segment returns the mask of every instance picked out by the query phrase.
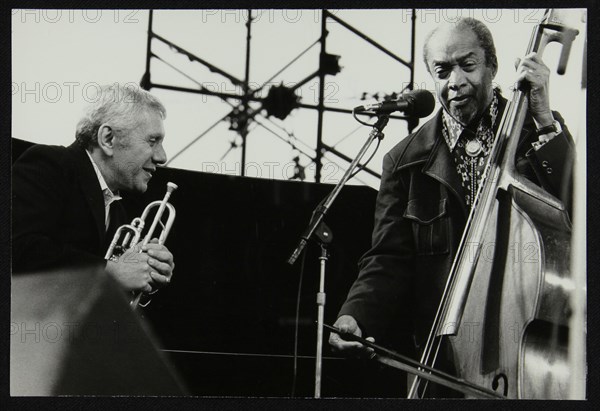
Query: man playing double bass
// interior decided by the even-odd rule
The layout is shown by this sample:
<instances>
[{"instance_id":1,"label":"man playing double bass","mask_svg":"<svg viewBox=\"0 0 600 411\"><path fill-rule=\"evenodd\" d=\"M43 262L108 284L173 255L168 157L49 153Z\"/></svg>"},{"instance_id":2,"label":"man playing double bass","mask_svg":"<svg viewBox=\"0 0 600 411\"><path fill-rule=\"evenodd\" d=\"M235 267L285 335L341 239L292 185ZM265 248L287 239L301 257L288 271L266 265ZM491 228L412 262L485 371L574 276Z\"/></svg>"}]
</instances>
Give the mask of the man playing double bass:
<instances>
[{"instance_id":1,"label":"man playing double bass","mask_svg":"<svg viewBox=\"0 0 600 411\"><path fill-rule=\"evenodd\" d=\"M413 357L424 346L434 317L474 199L487 158L507 102L493 85L498 66L493 39L487 27L475 18L463 18L455 23L441 25L430 33L426 39L423 53L425 64L436 85L437 97L442 106L437 115L394 147L384 158L381 185L377 199L371 249L361 258L359 275L352 287L334 325L343 331L387 344L392 337L410 342ZM516 158L516 166L520 175L536 183L570 207L572 157L574 153L572 139L559 114L549 109L549 69L534 52L517 62L517 81L522 90L528 90L529 112L522 130ZM342 340L337 334L331 333L329 342L334 350L351 355L365 354L370 350L359 343ZM438 363L442 369L452 373L450 346L443 346ZM450 392L439 388L431 396L453 396Z\"/></svg>"}]
</instances>

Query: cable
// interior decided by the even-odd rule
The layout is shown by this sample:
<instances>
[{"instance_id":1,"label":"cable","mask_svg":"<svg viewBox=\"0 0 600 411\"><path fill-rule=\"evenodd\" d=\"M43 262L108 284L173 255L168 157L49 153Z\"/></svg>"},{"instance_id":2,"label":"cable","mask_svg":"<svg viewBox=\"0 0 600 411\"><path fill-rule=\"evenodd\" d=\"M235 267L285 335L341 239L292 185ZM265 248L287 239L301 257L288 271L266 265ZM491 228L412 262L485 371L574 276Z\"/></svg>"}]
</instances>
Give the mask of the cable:
<instances>
[{"instance_id":1,"label":"cable","mask_svg":"<svg viewBox=\"0 0 600 411\"><path fill-rule=\"evenodd\" d=\"M367 165L372 159L378 150L381 142L381 139L378 139L377 142L375 149L367 161L360 165L359 166L356 170L349 178L349 180L353 178L357 174L364 169Z\"/></svg>"},{"instance_id":2,"label":"cable","mask_svg":"<svg viewBox=\"0 0 600 411\"><path fill-rule=\"evenodd\" d=\"M182 149L169 159L165 165L166 166L167 166L172 163L175 158L176 158L191 146L197 141L204 136L210 131L214 128L220 123L226 119L229 114L226 115L218 120L213 124L210 126L203 132L189 143Z\"/></svg>"},{"instance_id":3,"label":"cable","mask_svg":"<svg viewBox=\"0 0 600 411\"><path fill-rule=\"evenodd\" d=\"M299 139L294 135L286 130L283 126L279 124L275 121L263 115L259 114L260 117L270 122L271 124L272 125L276 127L284 133L289 137L294 139L296 142L300 143L305 147L311 150L315 151L315 148L304 142L303 140ZM294 144L290 143L288 143L294 147L292 148L297 148ZM275 134L280 138L284 138L277 135L274 131L270 131ZM311 157L304 153L302 153L309 157Z\"/></svg>"},{"instance_id":4,"label":"cable","mask_svg":"<svg viewBox=\"0 0 600 411\"><path fill-rule=\"evenodd\" d=\"M231 151L240 146L235 141L233 141L230 142L230 146L226 151L221 157L219 160L220 162L224 160L224 159Z\"/></svg>"},{"instance_id":5,"label":"cable","mask_svg":"<svg viewBox=\"0 0 600 411\"><path fill-rule=\"evenodd\" d=\"M254 121L266 130L280 139L291 146L291 147L307 157L312 159L313 157L308 154L304 151L299 148L292 142L291 142L278 134L274 131L269 128L255 118ZM274 126L275 124L267 118L264 119L268 121L270 121ZM296 141L302 142L301 141L301 140L296 139Z\"/></svg>"},{"instance_id":6,"label":"cable","mask_svg":"<svg viewBox=\"0 0 600 411\"><path fill-rule=\"evenodd\" d=\"M325 154L324 153L323 159L327 160L330 163L335 165L341 168L344 166L339 163L339 162L331 158ZM355 177L355 180L361 183L366 186L370 185L365 181L357 177ZM338 159L336 156L335 159Z\"/></svg>"},{"instance_id":7,"label":"cable","mask_svg":"<svg viewBox=\"0 0 600 411\"><path fill-rule=\"evenodd\" d=\"M272 358L286 358L284 359L292 358L292 355L284 354L271 354L257 353L235 352L204 351L194 350L172 349L167 349L163 348L158 350L162 352L181 354L200 355L230 356L241 357L255 357L259 358L263 357ZM327 356L323 359L339 361L344 361L344 358L331 356ZM306 355L302 355L297 358L308 359L314 359L314 356Z\"/></svg>"},{"instance_id":8,"label":"cable","mask_svg":"<svg viewBox=\"0 0 600 411\"><path fill-rule=\"evenodd\" d=\"M159 56L152 52L152 56L161 61L166 65L200 87L200 90L205 90L210 91L200 82L199 82L189 75L182 70L171 64ZM228 102L229 104L233 106L233 104L229 102L230 101L224 99L224 101Z\"/></svg>"},{"instance_id":9,"label":"cable","mask_svg":"<svg viewBox=\"0 0 600 411\"><path fill-rule=\"evenodd\" d=\"M330 147L335 148L340 144L355 133L360 129L361 129L361 126L357 126L356 128L344 136L332 146Z\"/></svg>"},{"instance_id":10,"label":"cable","mask_svg":"<svg viewBox=\"0 0 600 411\"><path fill-rule=\"evenodd\" d=\"M307 251L306 249L302 256L301 263L297 297L296 306L295 324L294 341L293 368L293 379L291 393L291 397L294 398L295 396L297 377L298 348L299 334L299 317L302 285L305 266L305 262Z\"/></svg>"},{"instance_id":11,"label":"cable","mask_svg":"<svg viewBox=\"0 0 600 411\"><path fill-rule=\"evenodd\" d=\"M359 119L355 110L353 110L352 113L353 116L356 121L365 126L371 127L374 125L369 123L368 123Z\"/></svg>"},{"instance_id":12,"label":"cable","mask_svg":"<svg viewBox=\"0 0 600 411\"><path fill-rule=\"evenodd\" d=\"M368 160L359 166L356 171L352 174L351 175L348 180L349 180L356 176L359 172L364 170L368 163L371 161L378 150L380 146L381 141L381 137L377 139L377 144L374 151L372 153ZM353 110L352 114L355 120L361 124L367 126L372 127L376 124L371 124L363 121L358 118L357 113ZM355 132L353 130L353 132L351 134Z\"/></svg>"},{"instance_id":13,"label":"cable","mask_svg":"<svg viewBox=\"0 0 600 411\"><path fill-rule=\"evenodd\" d=\"M274 74L259 87L250 93L250 95L254 95L255 94L261 90L272 80L295 62L306 53L314 46L319 43L320 39L318 39L310 45L303 51L297 56L288 63L285 65L278 71Z\"/></svg>"}]
</instances>

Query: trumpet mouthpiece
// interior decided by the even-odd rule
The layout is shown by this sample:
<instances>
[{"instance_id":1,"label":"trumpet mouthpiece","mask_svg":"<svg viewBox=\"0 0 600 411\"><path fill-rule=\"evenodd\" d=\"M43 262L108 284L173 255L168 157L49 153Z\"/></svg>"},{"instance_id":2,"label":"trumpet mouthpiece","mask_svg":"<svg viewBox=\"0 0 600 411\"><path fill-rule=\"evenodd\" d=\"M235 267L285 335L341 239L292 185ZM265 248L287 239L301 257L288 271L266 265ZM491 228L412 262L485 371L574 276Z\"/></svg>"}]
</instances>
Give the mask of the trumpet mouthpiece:
<instances>
[{"instance_id":1,"label":"trumpet mouthpiece","mask_svg":"<svg viewBox=\"0 0 600 411\"><path fill-rule=\"evenodd\" d=\"M171 193L176 190L178 189L178 187L175 183L169 182L167 184L167 191Z\"/></svg>"}]
</instances>

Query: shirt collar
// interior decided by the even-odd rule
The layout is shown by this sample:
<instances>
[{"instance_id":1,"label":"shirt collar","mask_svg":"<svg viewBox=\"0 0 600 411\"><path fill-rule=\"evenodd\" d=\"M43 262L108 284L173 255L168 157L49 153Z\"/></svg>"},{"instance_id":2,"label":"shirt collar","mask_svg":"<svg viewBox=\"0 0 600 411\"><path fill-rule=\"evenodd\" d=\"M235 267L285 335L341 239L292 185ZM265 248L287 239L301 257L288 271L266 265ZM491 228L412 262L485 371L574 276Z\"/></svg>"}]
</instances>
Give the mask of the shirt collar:
<instances>
[{"instance_id":1,"label":"shirt collar","mask_svg":"<svg viewBox=\"0 0 600 411\"><path fill-rule=\"evenodd\" d=\"M99 182L101 189L103 193L105 206L109 205L114 201L120 200L122 198L118 192L116 194L112 192L108 186L99 168L93 159L89 151L85 150L85 151L89 158L91 162Z\"/></svg>"},{"instance_id":2,"label":"shirt collar","mask_svg":"<svg viewBox=\"0 0 600 411\"><path fill-rule=\"evenodd\" d=\"M444 109L442 111L442 117L443 127L445 132L443 134L446 142L451 152L452 152L466 127L457 120ZM496 90L494 90L492 101L488 109L484 113L484 114L478 123L476 130L485 127L493 129L498 111L498 98Z\"/></svg>"}]
</instances>

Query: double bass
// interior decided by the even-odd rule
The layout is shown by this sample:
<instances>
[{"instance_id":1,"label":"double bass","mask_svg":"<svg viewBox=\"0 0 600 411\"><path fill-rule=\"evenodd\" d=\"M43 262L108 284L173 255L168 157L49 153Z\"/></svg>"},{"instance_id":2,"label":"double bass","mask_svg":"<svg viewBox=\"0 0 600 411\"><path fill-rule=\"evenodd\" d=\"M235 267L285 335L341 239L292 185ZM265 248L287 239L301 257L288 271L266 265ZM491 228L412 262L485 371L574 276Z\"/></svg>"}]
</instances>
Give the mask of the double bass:
<instances>
[{"instance_id":1,"label":"double bass","mask_svg":"<svg viewBox=\"0 0 600 411\"><path fill-rule=\"evenodd\" d=\"M458 378L506 398L559 399L568 398L570 379L568 352L570 297L573 286L570 268L571 221L565 206L561 201L518 173L515 163L515 155L528 107L527 90L515 89L504 113L472 208L421 358L422 370L434 369L444 341L450 344ZM579 31L559 23L557 12L549 10L534 30L526 54L535 52L541 57L546 46L553 42L561 43L561 51L557 70L560 75L565 72L571 45ZM408 398L420 398L425 395L429 378L418 373L411 386Z\"/></svg>"}]
</instances>

